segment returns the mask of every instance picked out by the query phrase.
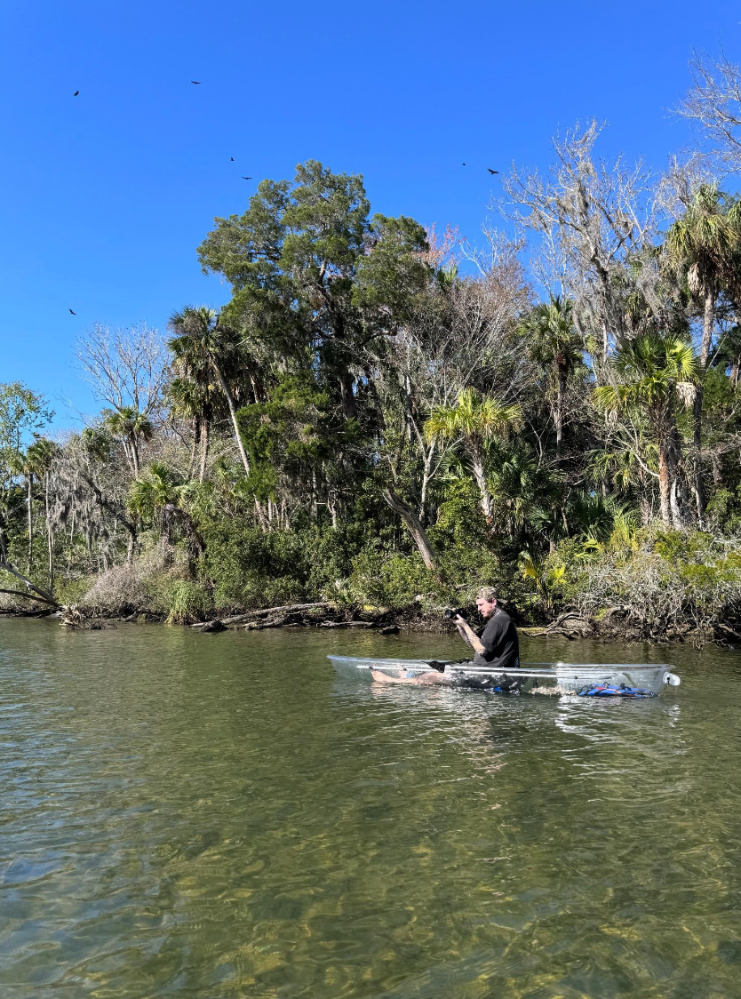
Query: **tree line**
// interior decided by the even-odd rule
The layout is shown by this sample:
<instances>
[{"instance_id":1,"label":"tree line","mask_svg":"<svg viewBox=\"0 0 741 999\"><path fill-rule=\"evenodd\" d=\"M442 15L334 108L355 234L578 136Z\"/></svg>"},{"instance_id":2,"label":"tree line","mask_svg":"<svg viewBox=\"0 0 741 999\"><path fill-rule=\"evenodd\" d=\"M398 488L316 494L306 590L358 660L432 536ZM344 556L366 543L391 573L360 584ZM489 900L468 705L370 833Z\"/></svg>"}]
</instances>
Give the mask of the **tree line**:
<instances>
[{"instance_id":1,"label":"tree line","mask_svg":"<svg viewBox=\"0 0 741 999\"><path fill-rule=\"evenodd\" d=\"M553 141L554 162L545 174L514 169L502 178L501 230L485 229L483 245L473 246L452 230L425 229L411 218L372 214L361 176L333 172L315 160L299 165L293 181L262 180L244 213L218 219L197 250L202 269L227 281L232 297L221 310L190 304L175 310L163 335L145 325L117 331L96 325L80 343L77 357L103 408L84 430L53 440L42 433L52 416L43 397L19 382L0 385L0 563L16 573L7 589L55 602L75 596L125 606L158 602L176 620L286 598L332 598L397 605L465 591L483 579L502 582L540 613L597 592L606 606L625 598L627 561L648 571L657 557L719 572L706 582L715 596L721 582L735 602L734 543L741 519L741 198L730 189L741 164L741 75L733 63L696 61L694 85L677 111L698 125L698 144L656 177L640 164L598 158L600 126L593 122ZM655 589L677 585L665 571Z\"/></svg>"}]
</instances>

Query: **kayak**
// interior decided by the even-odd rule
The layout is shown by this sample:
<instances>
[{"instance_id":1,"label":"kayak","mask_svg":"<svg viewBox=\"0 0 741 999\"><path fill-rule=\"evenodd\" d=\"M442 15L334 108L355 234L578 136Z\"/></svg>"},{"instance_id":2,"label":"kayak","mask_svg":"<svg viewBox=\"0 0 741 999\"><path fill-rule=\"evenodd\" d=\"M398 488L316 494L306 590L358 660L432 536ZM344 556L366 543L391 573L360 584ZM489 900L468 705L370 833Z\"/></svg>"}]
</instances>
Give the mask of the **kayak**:
<instances>
[{"instance_id":1,"label":"kayak","mask_svg":"<svg viewBox=\"0 0 741 999\"><path fill-rule=\"evenodd\" d=\"M519 668L498 671L476 666L469 661L412 660L328 655L336 671L346 675L370 676L370 669L378 670L394 677L414 677L437 669L453 679L473 680L480 684L481 680L490 677L493 688L517 679L521 690L539 689L549 693L549 688L557 688L560 692L574 694L590 692L643 691L647 696L660 694L665 686L678 686L681 681L671 668L664 665L644 664L550 663L522 663Z\"/></svg>"}]
</instances>

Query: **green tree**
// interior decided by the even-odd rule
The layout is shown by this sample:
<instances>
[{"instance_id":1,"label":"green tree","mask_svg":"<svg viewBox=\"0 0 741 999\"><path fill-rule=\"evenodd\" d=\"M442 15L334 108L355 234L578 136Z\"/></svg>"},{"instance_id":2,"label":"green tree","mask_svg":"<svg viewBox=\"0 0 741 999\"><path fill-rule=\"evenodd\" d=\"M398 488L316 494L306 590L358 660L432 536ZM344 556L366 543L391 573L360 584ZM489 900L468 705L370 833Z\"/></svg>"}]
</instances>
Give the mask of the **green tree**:
<instances>
[{"instance_id":1,"label":"green tree","mask_svg":"<svg viewBox=\"0 0 741 999\"><path fill-rule=\"evenodd\" d=\"M27 573L31 575L33 558L34 518L33 514L34 488L34 481L45 476L57 451L56 445L51 441L44 439L37 439L34 443L30 444L25 451L13 455L11 459L11 467L15 474L24 476L26 483L27 529L28 546L27 553ZM48 478L45 492L47 516L47 530L49 530L48 501Z\"/></svg>"},{"instance_id":2,"label":"green tree","mask_svg":"<svg viewBox=\"0 0 741 999\"><path fill-rule=\"evenodd\" d=\"M436 407L425 424L425 433L429 438L436 437L452 442L454 446L461 445L468 457L480 495L481 509L490 528L493 522L493 502L486 475L485 458L487 442L496 438L506 437L510 431L520 426L522 416L518 405L502 405L492 398L482 398L473 388L460 391L455 406Z\"/></svg>"},{"instance_id":3,"label":"green tree","mask_svg":"<svg viewBox=\"0 0 741 999\"><path fill-rule=\"evenodd\" d=\"M54 578L54 534L52 525L50 505L50 475L54 460L62 453L59 445L46 438L38 438L27 448L27 457L30 470L39 480L43 480L44 488L44 503L47 541L48 563L48 579L50 591L53 592ZM29 540L29 551L31 551L31 541ZM31 530L29 525L29 539L31 534Z\"/></svg>"},{"instance_id":4,"label":"green tree","mask_svg":"<svg viewBox=\"0 0 741 999\"><path fill-rule=\"evenodd\" d=\"M323 368L336 390L346 418L357 417L354 371L366 364L370 347L399 328L418 289L428 282L431 272L419 255L428 248L424 230L414 220L377 215L369 219L369 205L360 175L335 174L321 164L312 160L298 166L293 186L287 181L262 181L244 214L216 220L216 227L197 250L204 271L222 274L232 285L233 295L224 316L247 336L268 342L274 354L286 357L303 366L307 363Z\"/></svg>"},{"instance_id":5,"label":"green tree","mask_svg":"<svg viewBox=\"0 0 741 999\"><path fill-rule=\"evenodd\" d=\"M205 548L204 541L188 509L188 487L180 475L165 463L156 461L151 463L146 473L131 484L128 501L128 511L144 523L158 523L168 545L173 539L173 530L178 525L188 542L193 554L201 555Z\"/></svg>"},{"instance_id":6,"label":"green tree","mask_svg":"<svg viewBox=\"0 0 741 999\"><path fill-rule=\"evenodd\" d=\"M563 436L565 397L569 375L581 361L581 352L585 346L574 326L573 313L573 302L554 295L549 301L536 305L520 324L519 331L525 339L528 356L549 370L553 384L549 389L552 415L556 431L556 459L560 456L561 444Z\"/></svg>"},{"instance_id":7,"label":"green tree","mask_svg":"<svg viewBox=\"0 0 741 999\"><path fill-rule=\"evenodd\" d=\"M194 380L203 389L206 377L205 369L210 367L216 376L229 410L235 440L245 472L250 475L250 464L240 432L237 417L237 406L229 380L230 373L238 363L239 340L233 329L219 322L219 315L212 308L188 306L172 315L168 326L176 335L167 342L177 361L193 374ZM202 392L201 398L205 403L208 399Z\"/></svg>"},{"instance_id":8,"label":"green tree","mask_svg":"<svg viewBox=\"0 0 741 999\"><path fill-rule=\"evenodd\" d=\"M717 300L724 286L735 281L736 261L741 242L741 202L720 191L715 185L701 185L684 216L676 221L667 232L664 245L664 252L669 265L676 270L681 280L685 281L691 298L702 307L703 323L699 356L699 366L702 373L707 367L716 314ZM703 387L699 382L693 404L694 481L698 518L701 524L704 508L701 468Z\"/></svg>"},{"instance_id":9,"label":"green tree","mask_svg":"<svg viewBox=\"0 0 741 999\"><path fill-rule=\"evenodd\" d=\"M672 492L676 485L676 475L678 456L678 438L676 416L678 406L692 404L700 376L699 368L691 346L679 340L651 334L627 341L617 350L612 363L616 383L599 387L594 390L594 399L598 409L608 413L632 412L640 417L645 415L658 450L658 475L662 518L665 524L681 528L683 520L678 504L672 502Z\"/></svg>"},{"instance_id":10,"label":"green tree","mask_svg":"<svg viewBox=\"0 0 741 999\"><path fill-rule=\"evenodd\" d=\"M123 440L125 453L130 462L134 477L138 478L140 474L140 464L139 441L151 439L153 431L152 423L146 415L138 411L133 406L125 406L120 409L106 412L104 423L111 433Z\"/></svg>"},{"instance_id":11,"label":"green tree","mask_svg":"<svg viewBox=\"0 0 741 999\"><path fill-rule=\"evenodd\" d=\"M24 456L24 446L27 440L53 418L53 412L49 409L45 399L20 382L0 383L0 561L6 561L8 531L15 506L13 499L16 475L23 474L21 468Z\"/></svg>"}]
</instances>

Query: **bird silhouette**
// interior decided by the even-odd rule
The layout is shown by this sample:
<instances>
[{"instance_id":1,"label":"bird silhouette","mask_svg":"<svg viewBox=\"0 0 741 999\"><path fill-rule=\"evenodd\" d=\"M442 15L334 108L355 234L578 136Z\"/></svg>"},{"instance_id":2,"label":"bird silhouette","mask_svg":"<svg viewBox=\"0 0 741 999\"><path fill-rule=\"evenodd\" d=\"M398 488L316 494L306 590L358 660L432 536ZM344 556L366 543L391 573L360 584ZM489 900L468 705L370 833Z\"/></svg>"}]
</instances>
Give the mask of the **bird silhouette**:
<instances>
[{"instance_id":1,"label":"bird silhouette","mask_svg":"<svg viewBox=\"0 0 741 999\"><path fill-rule=\"evenodd\" d=\"M464 162L462 164L465 168L466 164L465 162Z\"/></svg>"},{"instance_id":2,"label":"bird silhouette","mask_svg":"<svg viewBox=\"0 0 741 999\"><path fill-rule=\"evenodd\" d=\"M243 176L242 179L246 180L250 180L254 178L247 176Z\"/></svg>"},{"instance_id":3,"label":"bird silhouette","mask_svg":"<svg viewBox=\"0 0 741 999\"><path fill-rule=\"evenodd\" d=\"M77 315L70 307L69 310L70 314L75 315Z\"/></svg>"},{"instance_id":4,"label":"bird silhouette","mask_svg":"<svg viewBox=\"0 0 741 999\"><path fill-rule=\"evenodd\" d=\"M80 92L78 90L74 92L73 96L78 96Z\"/></svg>"},{"instance_id":5,"label":"bird silhouette","mask_svg":"<svg viewBox=\"0 0 741 999\"><path fill-rule=\"evenodd\" d=\"M489 173L493 175L498 174L499 174L499 171L498 170L494 170L491 168L487 168Z\"/></svg>"},{"instance_id":6,"label":"bird silhouette","mask_svg":"<svg viewBox=\"0 0 741 999\"><path fill-rule=\"evenodd\" d=\"M202 81L191 81L192 84L196 85L200 85L200 82Z\"/></svg>"},{"instance_id":7,"label":"bird silhouette","mask_svg":"<svg viewBox=\"0 0 741 999\"><path fill-rule=\"evenodd\" d=\"M230 157L230 161L233 162L234 162L234 157L232 157L234 156Z\"/></svg>"}]
</instances>

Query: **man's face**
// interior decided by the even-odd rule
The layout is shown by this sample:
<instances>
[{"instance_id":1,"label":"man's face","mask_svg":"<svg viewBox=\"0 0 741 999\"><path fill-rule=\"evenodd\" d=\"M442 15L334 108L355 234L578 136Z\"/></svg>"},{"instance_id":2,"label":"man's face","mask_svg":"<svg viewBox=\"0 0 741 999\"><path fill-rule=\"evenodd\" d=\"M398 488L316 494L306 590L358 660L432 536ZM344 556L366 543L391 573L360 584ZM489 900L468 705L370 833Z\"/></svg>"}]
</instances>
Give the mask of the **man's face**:
<instances>
[{"instance_id":1,"label":"man's face","mask_svg":"<svg viewBox=\"0 0 741 999\"><path fill-rule=\"evenodd\" d=\"M486 619L493 614L497 604L496 599L490 601L480 598L476 602L477 607L482 617Z\"/></svg>"}]
</instances>

